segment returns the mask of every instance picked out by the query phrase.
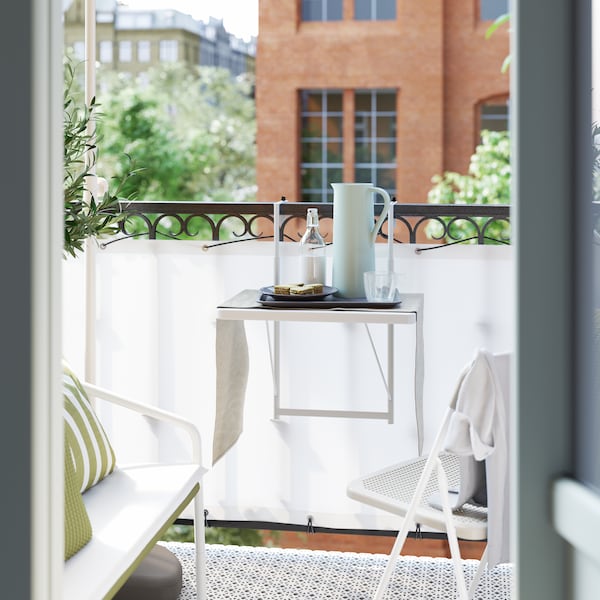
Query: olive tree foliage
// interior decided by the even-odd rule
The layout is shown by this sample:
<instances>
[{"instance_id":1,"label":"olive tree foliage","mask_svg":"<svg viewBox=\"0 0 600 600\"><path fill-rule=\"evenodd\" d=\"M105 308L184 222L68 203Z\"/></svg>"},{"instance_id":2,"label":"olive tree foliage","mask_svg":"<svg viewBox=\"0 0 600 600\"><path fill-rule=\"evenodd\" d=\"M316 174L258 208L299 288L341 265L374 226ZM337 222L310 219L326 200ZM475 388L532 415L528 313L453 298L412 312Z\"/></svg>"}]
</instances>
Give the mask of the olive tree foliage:
<instances>
[{"instance_id":1,"label":"olive tree foliage","mask_svg":"<svg viewBox=\"0 0 600 600\"><path fill-rule=\"evenodd\" d=\"M98 171L109 176L122 174L132 168L123 155L130 156L139 173L127 183L135 190L137 200L186 201L253 201L256 195L255 158L256 121L251 79L247 77L232 78L228 70L210 67L192 68L178 63L166 63L150 70L137 80L109 71L99 71L99 98L102 104L104 116L99 127L103 152L98 161Z\"/></svg>"},{"instance_id":2,"label":"olive tree foliage","mask_svg":"<svg viewBox=\"0 0 600 600\"><path fill-rule=\"evenodd\" d=\"M449 171L432 178L433 186L428 194L428 202L436 204L510 204L511 167L510 160L510 139L507 131L490 131L484 130L481 134L481 142L471 157L468 173L464 174ZM442 218L438 221L431 221L425 230L431 238L447 242L470 239L477 235L477 228L474 223L482 224L486 220L482 218L472 218L473 222L463 219ZM492 243L496 240L507 242L510 236L510 224L503 219L489 223L485 231L486 243Z\"/></svg>"},{"instance_id":3,"label":"olive tree foliage","mask_svg":"<svg viewBox=\"0 0 600 600\"><path fill-rule=\"evenodd\" d=\"M124 189L135 174L132 170L126 156L123 156L123 168L119 177L110 177L107 190L100 194L94 186L96 164L99 156L98 138L95 132L101 120L100 108L95 98L85 101L83 90L79 80L81 63L76 62L71 54L66 54L63 59L63 169L64 257L70 256L75 257L84 250L85 241L89 238L100 238L116 234L119 228L120 212L119 202L128 196Z\"/></svg>"}]
</instances>

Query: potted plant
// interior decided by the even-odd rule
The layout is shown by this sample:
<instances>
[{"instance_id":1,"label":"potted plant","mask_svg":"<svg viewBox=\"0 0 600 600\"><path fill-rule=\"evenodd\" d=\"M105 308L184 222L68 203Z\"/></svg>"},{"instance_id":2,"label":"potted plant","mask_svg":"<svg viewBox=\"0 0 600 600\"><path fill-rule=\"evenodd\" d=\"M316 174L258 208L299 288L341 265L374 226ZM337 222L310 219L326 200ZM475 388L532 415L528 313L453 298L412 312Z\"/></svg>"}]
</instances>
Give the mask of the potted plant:
<instances>
[{"instance_id":1,"label":"potted plant","mask_svg":"<svg viewBox=\"0 0 600 600\"><path fill-rule=\"evenodd\" d=\"M63 118L64 140L64 253L74 257L84 249L85 240L91 237L95 238L116 234L119 229L119 223L121 219L119 194L126 180L136 172L131 169L120 181L112 178L112 186L108 185L101 178L97 193L85 193L90 179L96 176L94 170L97 157L97 149L95 132L89 128L89 124L98 120L99 116L97 100L93 97L88 104L81 100L82 94L77 89L76 71L71 59L67 57L64 62L64 105Z\"/></svg>"}]
</instances>

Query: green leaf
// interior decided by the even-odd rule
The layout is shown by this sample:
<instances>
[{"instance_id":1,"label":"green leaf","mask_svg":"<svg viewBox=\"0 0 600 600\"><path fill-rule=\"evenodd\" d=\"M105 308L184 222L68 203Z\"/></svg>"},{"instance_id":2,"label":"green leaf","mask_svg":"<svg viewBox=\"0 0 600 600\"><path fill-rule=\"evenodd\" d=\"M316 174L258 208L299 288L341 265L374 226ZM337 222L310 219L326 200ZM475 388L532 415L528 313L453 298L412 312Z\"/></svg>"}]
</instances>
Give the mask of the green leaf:
<instances>
[{"instance_id":1,"label":"green leaf","mask_svg":"<svg viewBox=\"0 0 600 600\"><path fill-rule=\"evenodd\" d=\"M512 55L510 54L505 57L505 58L501 67L501 72L505 74L508 70L512 61Z\"/></svg>"},{"instance_id":2,"label":"green leaf","mask_svg":"<svg viewBox=\"0 0 600 600\"><path fill-rule=\"evenodd\" d=\"M494 22L488 27L485 33L485 39L489 39L499 27L510 20L510 13L505 13L496 18Z\"/></svg>"}]
</instances>

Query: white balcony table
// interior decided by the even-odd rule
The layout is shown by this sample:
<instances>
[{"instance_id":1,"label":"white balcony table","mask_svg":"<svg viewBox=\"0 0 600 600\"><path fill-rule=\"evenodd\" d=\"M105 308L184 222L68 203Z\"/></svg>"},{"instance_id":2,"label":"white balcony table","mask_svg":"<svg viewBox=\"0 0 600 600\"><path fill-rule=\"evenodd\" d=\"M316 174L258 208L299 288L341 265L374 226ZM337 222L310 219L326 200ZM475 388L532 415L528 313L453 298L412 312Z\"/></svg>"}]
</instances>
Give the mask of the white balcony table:
<instances>
[{"instance_id":1,"label":"white balcony table","mask_svg":"<svg viewBox=\"0 0 600 600\"><path fill-rule=\"evenodd\" d=\"M422 454L423 440L423 392L424 370L423 343L423 294L400 294L400 305L390 308L279 308L265 307L257 301L260 296L259 290L245 290L217 307L217 400L213 454L213 464L233 445L240 435L247 371L248 355L243 323L247 321L264 321L273 323L273 332L269 339L274 393L274 418L278 420L282 416L338 417L387 420L391 424L394 419L394 327L398 325L411 325L415 327L414 397L418 452ZM358 411L305 408L289 408L281 406L280 389L280 343L279 326L281 322L364 323L387 393L387 405L385 410L362 410ZM371 323L387 325L387 367L384 371L368 327ZM228 321L235 329L223 329Z\"/></svg>"}]
</instances>

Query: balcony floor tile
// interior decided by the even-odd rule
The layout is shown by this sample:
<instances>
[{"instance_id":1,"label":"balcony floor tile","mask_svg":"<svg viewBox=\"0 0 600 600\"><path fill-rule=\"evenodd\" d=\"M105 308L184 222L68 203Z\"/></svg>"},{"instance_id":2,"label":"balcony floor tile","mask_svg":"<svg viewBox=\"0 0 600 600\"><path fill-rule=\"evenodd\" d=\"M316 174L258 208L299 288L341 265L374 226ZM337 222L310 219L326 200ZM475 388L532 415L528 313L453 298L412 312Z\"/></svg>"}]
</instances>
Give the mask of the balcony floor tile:
<instances>
[{"instance_id":1,"label":"balcony floor tile","mask_svg":"<svg viewBox=\"0 0 600 600\"><path fill-rule=\"evenodd\" d=\"M386 564L386 555L360 553L207 545L208 600L368 600L374 593L379 578ZM403 556L398 560L386 598L390 600L447 600L455 597L456 589L451 559ZM475 600L510 600L513 575L512 565L503 563L484 575L475 594ZM175 554L182 563L184 581L179 600L195 600L194 550L192 543L160 543ZM477 560L464 560L463 564L468 585L479 564Z\"/></svg>"}]
</instances>

